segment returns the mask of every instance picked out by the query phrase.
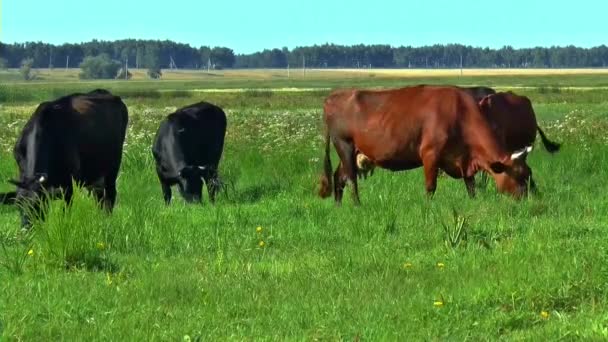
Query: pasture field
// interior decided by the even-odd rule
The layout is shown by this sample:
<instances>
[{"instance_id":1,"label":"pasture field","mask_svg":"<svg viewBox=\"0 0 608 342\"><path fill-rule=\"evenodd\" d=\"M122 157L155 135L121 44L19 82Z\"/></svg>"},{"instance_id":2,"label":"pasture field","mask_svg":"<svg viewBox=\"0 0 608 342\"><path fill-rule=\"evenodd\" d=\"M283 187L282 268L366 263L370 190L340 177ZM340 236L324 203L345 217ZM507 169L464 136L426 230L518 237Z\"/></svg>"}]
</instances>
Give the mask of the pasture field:
<instances>
[{"instance_id":1,"label":"pasture field","mask_svg":"<svg viewBox=\"0 0 608 342\"><path fill-rule=\"evenodd\" d=\"M17 173L11 150L17 135L40 101L74 91L106 87L122 96L129 109L130 122L118 187L118 203L112 216L102 213L84 190L78 192L69 211L59 201L53 202L46 221L36 223L32 231L21 233L17 209L0 205L0 339L13 340L359 340L608 340L608 147L608 82L606 74L570 75L511 75L456 77L331 77L297 80L241 78L222 80L99 82L37 81L30 84L4 83L0 87L0 192L12 190L6 181ZM442 176L433 200L426 199L422 169L396 173L380 170L360 184L362 207L353 206L348 185L342 207L316 196L323 157L321 105L330 88L341 86L392 86L425 82L492 85L531 97L540 123L550 139L563 143L561 152L550 156L539 143L529 159L540 194L519 201L497 194L492 183L469 200L463 182ZM150 148L159 120L178 107L204 99L224 107L228 116L228 133L220 173L228 187L213 206L204 195L203 205L185 205L178 195L170 207L164 206ZM306 91L272 90L291 87L313 88ZM194 91L207 88L245 90L223 91ZM335 152L331 163L338 165Z\"/></svg>"}]
</instances>

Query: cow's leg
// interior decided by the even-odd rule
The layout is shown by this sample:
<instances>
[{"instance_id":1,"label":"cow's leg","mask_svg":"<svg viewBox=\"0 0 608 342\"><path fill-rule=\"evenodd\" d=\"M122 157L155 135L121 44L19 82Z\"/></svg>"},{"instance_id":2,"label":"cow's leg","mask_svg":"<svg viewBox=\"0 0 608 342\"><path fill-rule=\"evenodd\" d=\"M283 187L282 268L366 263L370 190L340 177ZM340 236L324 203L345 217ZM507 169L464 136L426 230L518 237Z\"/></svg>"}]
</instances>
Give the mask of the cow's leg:
<instances>
[{"instance_id":1,"label":"cow's leg","mask_svg":"<svg viewBox=\"0 0 608 342\"><path fill-rule=\"evenodd\" d=\"M352 142L348 142L344 140L336 139L334 143L337 152L340 158L342 166L342 175L352 182L353 188L353 200L355 205L359 205L360 201L358 192L357 173L356 158L354 145Z\"/></svg>"},{"instance_id":2,"label":"cow's leg","mask_svg":"<svg viewBox=\"0 0 608 342\"><path fill-rule=\"evenodd\" d=\"M104 177L104 182L103 205L104 209L109 213L111 213L115 204L117 195L116 184L116 178L117 180L120 164L120 158L116 165Z\"/></svg>"},{"instance_id":3,"label":"cow's leg","mask_svg":"<svg viewBox=\"0 0 608 342\"><path fill-rule=\"evenodd\" d=\"M340 160L333 176L334 186L334 193L336 204L340 205L342 200L343 194L344 189L346 184L346 180L347 180L344 174L342 163Z\"/></svg>"},{"instance_id":4,"label":"cow's leg","mask_svg":"<svg viewBox=\"0 0 608 342\"><path fill-rule=\"evenodd\" d=\"M100 195L101 203L104 209L109 213L111 213L115 204L116 199L117 195L115 178L111 180L105 180L104 190L103 188L98 196Z\"/></svg>"},{"instance_id":5,"label":"cow's leg","mask_svg":"<svg viewBox=\"0 0 608 342\"><path fill-rule=\"evenodd\" d=\"M438 162L435 153L429 152L424 155L422 160L423 164L425 179L425 184L427 195L430 197L432 197L436 191L438 174L439 169L438 168Z\"/></svg>"},{"instance_id":6,"label":"cow's leg","mask_svg":"<svg viewBox=\"0 0 608 342\"><path fill-rule=\"evenodd\" d=\"M161 181L161 186L163 194L163 197L166 205L169 205L171 201L172 197L172 192L171 187L168 183L164 182Z\"/></svg>"},{"instance_id":7,"label":"cow's leg","mask_svg":"<svg viewBox=\"0 0 608 342\"><path fill-rule=\"evenodd\" d=\"M464 176L466 177L463 177L469 197L474 198L475 196L475 180L474 176L470 177Z\"/></svg>"},{"instance_id":8,"label":"cow's leg","mask_svg":"<svg viewBox=\"0 0 608 342\"><path fill-rule=\"evenodd\" d=\"M209 197L210 202L214 204L216 195L221 185L218 175L217 168L215 167L208 170L203 173L203 178L205 182L208 191Z\"/></svg>"},{"instance_id":9,"label":"cow's leg","mask_svg":"<svg viewBox=\"0 0 608 342\"><path fill-rule=\"evenodd\" d=\"M171 184L167 181L163 177L160 172L157 172L163 195L164 200L166 205L169 205L171 201L172 197L172 195Z\"/></svg>"}]
</instances>

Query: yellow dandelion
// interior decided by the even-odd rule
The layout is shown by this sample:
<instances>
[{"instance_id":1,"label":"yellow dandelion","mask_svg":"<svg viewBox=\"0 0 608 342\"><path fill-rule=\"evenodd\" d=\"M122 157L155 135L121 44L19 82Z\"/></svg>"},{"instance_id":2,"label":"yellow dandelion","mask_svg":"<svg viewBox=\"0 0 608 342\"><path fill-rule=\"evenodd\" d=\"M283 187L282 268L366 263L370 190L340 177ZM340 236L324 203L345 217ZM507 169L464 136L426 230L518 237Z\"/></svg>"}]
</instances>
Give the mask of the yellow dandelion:
<instances>
[{"instance_id":1,"label":"yellow dandelion","mask_svg":"<svg viewBox=\"0 0 608 342\"><path fill-rule=\"evenodd\" d=\"M108 286L112 285L112 281L111 274L108 272L106 275L106 283Z\"/></svg>"},{"instance_id":2,"label":"yellow dandelion","mask_svg":"<svg viewBox=\"0 0 608 342\"><path fill-rule=\"evenodd\" d=\"M412 263L408 262L404 263L403 267L406 269L411 268L413 267Z\"/></svg>"},{"instance_id":3,"label":"yellow dandelion","mask_svg":"<svg viewBox=\"0 0 608 342\"><path fill-rule=\"evenodd\" d=\"M548 319L550 315L551 314L547 311L542 310L540 314L541 318L546 319Z\"/></svg>"},{"instance_id":4,"label":"yellow dandelion","mask_svg":"<svg viewBox=\"0 0 608 342\"><path fill-rule=\"evenodd\" d=\"M27 253L28 256L33 256L34 254L34 253L33 249L29 249Z\"/></svg>"},{"instance_id":5,"label":"yellow dandelion","mask_svg":"<svg viewBox=\"0 0 608 342\"><path fill-rule=\"evenodd\" d=\"M96 245L98 250L99 250L103 251L105 248L105 244L102 242L98 242Z\"/></svg>"},{"instance_id":6,"label":"yellow dandelion","mask_svg":"<svg viewBox=\"0 0 608 342\"><path fill-rule=\"evenodd\" d=\"M435 300L437 301L434 301L433 305L436 307L442 307L444 304L444 302L439 300Z\"/></svg>"},{"instance_id":7,"label":"yellow dandelion","mask_svg":"<svg viewBox=\"0 0 608 342\"><path fill-rule=\"evenodd\" d=\"M261 233L263 230L264 229L260 226L259 225L256 229L257 234L258 233Z\"/></svg>"},{"instance_id":8,"label":"yellow dandelion","mask_svg":"<svg viewBox=\"0 0 608 342\"><path fill-rule=\"evenodd\" d=\"M260 241L259 243L259 247L263 248L265 246L265 242L264 241Z\"/></svg>"},{"instance_id":9,"label":"yellow dandelion","mask_svg":"<svg viewBox=\"0 0 608 342\"><path fill-rule=\"evenodd\" d=\"M445 266L446 265L442 262L439 262L435 265L439 268L444 268Z\"/></svg>"}]
</instances>

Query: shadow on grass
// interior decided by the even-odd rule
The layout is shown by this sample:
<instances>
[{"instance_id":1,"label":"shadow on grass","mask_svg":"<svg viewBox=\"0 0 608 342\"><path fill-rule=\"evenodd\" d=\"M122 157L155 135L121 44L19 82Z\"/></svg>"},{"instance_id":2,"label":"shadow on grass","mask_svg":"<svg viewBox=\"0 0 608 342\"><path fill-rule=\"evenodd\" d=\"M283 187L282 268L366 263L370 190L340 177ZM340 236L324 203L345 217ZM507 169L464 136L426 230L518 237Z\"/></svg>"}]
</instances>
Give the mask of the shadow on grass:
<instances>
[{"instance_id":1,"label":"shadow on grass","mask_svg":"<svg viewBox=\"0 0 608 342\"><path fill-rule=\"evenodd\" d=\"M240 190L235 190L229 196L229 202L234 203L253 203L258 202L264 199L274 198L282 191L282 187L278 184L266 184L264 185L253 185L244 189Z\"/></svg>"},{"instance_id":2,"label":"shadow on grass","mask_svg":"<svg viewBox=\"0 0 608 342\"><path fill-rule=\"evenodd\" d=\"M104 272L117 273L120 269L118 265L110 260L107 256L96 252L91 252L89 253L85 252L65 256L64 265L66 270L85 270L95 272Z\"/></svg>"}]
</instances>

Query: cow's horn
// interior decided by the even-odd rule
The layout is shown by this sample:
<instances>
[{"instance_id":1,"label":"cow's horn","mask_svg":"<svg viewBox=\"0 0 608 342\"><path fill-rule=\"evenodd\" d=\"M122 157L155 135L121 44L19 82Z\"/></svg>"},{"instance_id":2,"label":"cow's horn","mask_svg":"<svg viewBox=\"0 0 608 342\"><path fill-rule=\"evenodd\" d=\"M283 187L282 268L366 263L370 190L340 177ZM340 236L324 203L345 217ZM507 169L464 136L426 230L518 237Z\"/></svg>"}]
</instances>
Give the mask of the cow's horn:
<instances>
[{"instance_id":1,"label":"cow's horn","mask_svg":"<svg viewBox=\"0 0 608 342\"><path fill-rule=\"evenodd\" d=\"M532 150L532 146L528 146L524 148L523 149L513 153L511 156L511 159L514 160L519 158L531 152Z\"/></svg>"},{"instance_id":2,"label":"cow's horn","mask_svg":"<svg viewBox=\"0 0 608 342\"><path fill-rule=\"evenodd\" d=\"M39 177L38 182L40 183L44 183L46 181L46 177L43 175Z\"/></svg>"},{"instance_id":3,"label":"cow's horn","mask_svg":"<svg viewBox=\"0 0 608 342\"><path fill-rule=\"evenodd\" d=\"M199 169L203 171L207 169L207 167L205 166L198 166Z\"/></svg>"}]
</instances>

